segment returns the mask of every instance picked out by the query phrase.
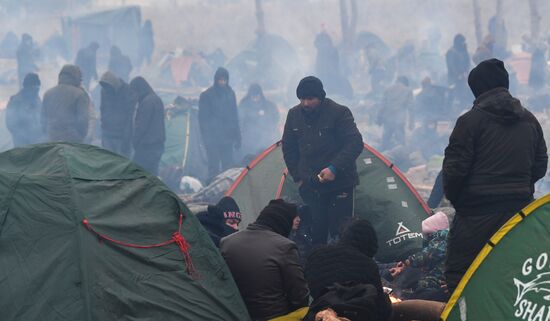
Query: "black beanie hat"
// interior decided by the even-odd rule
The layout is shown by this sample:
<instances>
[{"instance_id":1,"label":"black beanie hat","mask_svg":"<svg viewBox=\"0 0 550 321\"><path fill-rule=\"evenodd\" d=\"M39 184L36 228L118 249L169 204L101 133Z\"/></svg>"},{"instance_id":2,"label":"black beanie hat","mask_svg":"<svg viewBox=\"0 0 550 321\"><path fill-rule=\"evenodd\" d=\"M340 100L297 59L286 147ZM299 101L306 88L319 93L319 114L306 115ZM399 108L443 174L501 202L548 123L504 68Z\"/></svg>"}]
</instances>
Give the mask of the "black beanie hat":
<instances>
[{"instance_id":1,"label":"black beanie hat","mask_svg":"<svg viewBox=\"0 0 550 321\"><path fill-rule=\"evenodd\" d=\"M368 220L364 219L358 219L350 222L344 229L340 237L340 244L347 245L355 248L360 251L364 254L370 257L374 257L378 250L378 242L376 232L371 224Z\"/></svg>"},{"instance_id":2,"label":"black beanie hat","mask_svg":"<svg viewBox=\"0 0 550 321\"><path fill-rule=\"evenodd\" d=\"M508 89L509 87L509 76L502 61L494 58L480 62L470 73L468 79L468 83L473 93L476 98L484 93L493 89L502 87Z\"/></svg>"},{"instance_id":3,"label":"black beanie hat","mask_svg":"<svg viewBox=\"0 0 550 321\"><path fill-rule=\"evenodd\" d=\"M310 97L316 97L322 100L326 97L326 93L323 88L323 84L319 78L313 76L309 76L304 78L300 81L298 86L296 90L296 94L299 99L302 99Z\"/></svg>"},{"instance_id":4,"label":"black beanie hat","mask_svg":"<svg viewBox=\"0 0 550 321\"><path fill-rule=\"evenodd\" d=\"M39 87L41 84L41 82L38 75L35 73L28 73L24 78L23 82L23 86L24 88L33 87Z\"/></svg>"},{"instance_id":5,"label":"black beanie hat","mask_svg":"<svg viewBox=\"0 0 550 321\"><path fill-rule=\"evenodd\" d=\"M225 220L230 219L236 219L240 222L242 218L242 216L239 208L235 200L229 196L225 196L217 203L216 207L217 207L223 212L223 216Z\"/></svg>"},{"instance_id":6,"label":"black beanie hat","mask_svg":"<svg viewBox=\"0 0 550 321\"><path fill-rule=\"evenodd\" d=\"M216 82L220 79L224 79L227 81L229 81L229 74L228 70L222 67L219 67L216 71L214 77L214 81Z\"/></svg>"},{"instance_id":7,"label":"black beanie hat","mask_svg":"<svg viewBox=\"0 0 550 321\"><path fill-rule=\"evenodd\" d=\"M282 236L288 237L291 231L294 219L297 215L297 205L290 203L288 203L281 199L274 200L271 200L269 204L262 210L255 223L268 227L273 231Z\"/></svg>"}]
</instances>

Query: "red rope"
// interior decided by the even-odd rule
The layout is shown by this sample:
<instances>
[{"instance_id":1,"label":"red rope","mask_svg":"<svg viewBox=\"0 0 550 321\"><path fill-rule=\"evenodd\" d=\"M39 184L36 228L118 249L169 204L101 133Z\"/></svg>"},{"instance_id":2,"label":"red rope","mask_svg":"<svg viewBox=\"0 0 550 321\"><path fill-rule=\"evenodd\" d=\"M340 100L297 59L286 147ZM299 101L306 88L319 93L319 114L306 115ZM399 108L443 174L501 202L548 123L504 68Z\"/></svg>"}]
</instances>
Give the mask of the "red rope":
<instances>
[{"instance_id":1,"label":"red rope","mask_svg":"<svg viewBox=\"0 0 550 321\"><path fill-rule=\"evenodd\" d=\"M194 276L198 276L197 272L192 262L192 259L189 252L190 246L181 233L181 229L183 220L183 216L180 212L178 230L172 234L172 239L160 243L149 245L142 245L119 241L112 238L106 235L100 233L93 228L87 218L84 218L82 222L85 227L94 234L101 239L106 240L119 245L127 247L145 249L161 247L174 243L178 246L185 260L186 270L189 275Z\"/></svg>"}]
</instances>

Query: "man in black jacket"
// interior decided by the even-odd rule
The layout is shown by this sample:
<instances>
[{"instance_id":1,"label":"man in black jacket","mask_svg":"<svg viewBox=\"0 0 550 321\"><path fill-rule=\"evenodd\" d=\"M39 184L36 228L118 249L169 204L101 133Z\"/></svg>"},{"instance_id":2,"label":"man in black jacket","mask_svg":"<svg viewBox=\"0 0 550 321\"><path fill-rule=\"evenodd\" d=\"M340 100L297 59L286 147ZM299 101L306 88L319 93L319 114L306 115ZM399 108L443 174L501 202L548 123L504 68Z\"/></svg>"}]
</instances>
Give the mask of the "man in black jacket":
<instances>
[{"instance_id":1,"label":"man in black jacket","mask_svg":"<svg viewBox=\"0 0 550 321\"><path fill-rule=\"evenodd\" d=\"M138 102L135 119L133 138L134 155L132 160L154 175L158 175L158 166L162 155L164 151L165 135L164 110L164 106L161 100L143 77L136 77L130 83L130 87L137 96Z\"/></svg>"},{"instance_id":2,"label":"man in black jacket","mask_svg":"<svg viewBox=\"0 0 550 321\"><path fill-rule=\"evenodd\" d=\"M255 223L249 225L246 229L223 238L220 244L220 250L231 272L249 312L251 320L266 320L285 315L308 305L309 301L309 292L299 260L299 254L295 243L288 239L297 211L296 205L287 203L279 199L272 201L262 210Z\"/></svg>"},{"instance_id":3,"label":"man in black jacket","mask_svg":"<svg viewBox=\"0 0 550 321\"><path fill-rule=\"evenodd\" d=\"M199 123L202 139L207 153L209 173L211 179L221 172L233 166L233 149L239 149L241 144L241 134L239 124L236 99L235 93L229 85L229 74L227 70L220 67L216 72L214 78L214 84L200 95L199 102Z\"/></svg>"},{"instance_id":4,"label":"man in black jacket","mask_svg":"<svg viewBox=\"0 0 550 321\"><path fill-rule=\"evenodd\" d=\"M535 117L521 105L520 101L510 95L508 90L509 82L508 74L502 62L496 59L490 59L482 62L470 72L468 83L476 98L473 108L458 119L446 149L443 167L443 183L445 194L456 209L456 215L451 225L448 242L446 268L445 272L448 286L451 290L455 288L471 263L487 241L507 220L533 200L534 183L545 175L548 161L547 150L541 126Z\"/></svg>"},{"instance_id":5,"label":"man in black jacket","mask_svg":"<svg viewBox=\"0 0 550 321\"><path fill-rule=\"evenodd\" d=\"M38 75L34 73L28 73L23 80L23 88L15 95L10 98L6 110L6 125L12 137L13 146L17 147L29 144L34 144L39 143L42 139L42 133L40 121L42 104L39 93L41 83Z\"/></svg>"},{"instance_id":6,"label":"man in black jacket","mask_svg":"<svg viewBox=\"0 0 550 321\"><path fill-rule=\"evenodd\" d=\"M312 240L314 244L323 244L327 242L328 232L334 239L338 234L339 227L344 219L352 215L353 207L354 188L359 182L355 163L363 148L362 137L358 130L351 112L347 107L338 104L332 100L327 98L321 82L318 78L310 76L301 80L297 88L297 96L300 100L300 104L289 110L284 129L282 146L284 158L289 172L299 187L301 196L305 203L310 206L313 222Z\"/></svg>"},{"instance_id":7,"label":"man in black jacket","mask_svg":"<svg viewBox=\"0 0 550 321\"><path fill-rule=\"evenodd\" d=\"M102 142L102 146L107 149L126 157L129 158L131 153L134 114L137 101L137 95L133 94L128 84L111 72L108 71L102 75L100 82L101 88L101 102L100 106L101 116Z\"/></svg>"}]
</instances>

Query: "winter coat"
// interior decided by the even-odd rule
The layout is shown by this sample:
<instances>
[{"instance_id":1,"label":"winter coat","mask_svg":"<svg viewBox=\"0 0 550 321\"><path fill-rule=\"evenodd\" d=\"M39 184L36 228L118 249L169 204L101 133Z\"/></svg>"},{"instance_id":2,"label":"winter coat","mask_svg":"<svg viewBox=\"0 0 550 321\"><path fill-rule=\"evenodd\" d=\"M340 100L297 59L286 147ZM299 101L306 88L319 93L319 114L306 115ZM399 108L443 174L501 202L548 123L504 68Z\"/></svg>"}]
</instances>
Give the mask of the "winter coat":
<instances>
[{"instance_id":1,"label":"winter coat","mask_svg":"<svg viewBox=\"0 0 550 321\"><path fill-rule=\"evenodd\" d=\"M302 181L322 193L332 192L357 185L359 181L355 162L363 149L362 137L358 130L351 112L347 107L338 104L331 99L325 98L317 110L310 115L305 113L300 105L296 106L289 110L285 125L282 142L283 156L290 174L296 182ZM336 169L335 181L320 184L316 178L319 172L331 165Z\"/></svg>"},{"instance_id":2,"label":"winter coat","mask_svg":"<svg viewBox=\"0 0 550 321\"><path fill-rule=\"evenodd\" d=\"M40 118L42 103L37 91L33 91L32 88L23 88L19 93L11 97L6 108L6 126L11 134L14 147L23 146L23 145L39 143L42 138L42 132L40 122Z\"/></svg>"},{"instance_id":3,"label":"winter coat","mask_svg":"<svg viewBox=\"0 0 550 321\"><path fill-rule=\"evenodd\" d=\"M146 80L141 77L137 77L132 80L130 86L135 95L137 95L138 103L135 118L133 141L133 146L135 150L139 149L144 150L149 149L164 150L165 132L164 106L161 100L156 94Z\"/></svg>"},{"instance_id":4,"label":"winter coat","mask_svg":"<svg viewBox=\"0 0 550 321\"><path fill-rule=\"evenodd\" d=\"M208 149L208 146L222 144L233 145L241 143L241 135L238 117L236 98L235 93L229 85L222 87L215 84L199 95L199 124L203 140Z\"/></svg>"},{"instance_id":5,"label":"winter coat","mask_svg":"<svg viewBox=\"0 0 550 321\"><path fill-rule=\"evenodd\" d=\"M453 85L465 80L465 76L466 76L470 69L470 58L465 44L461 44L455 43L455 45L447 51L446 56L446 60L448 72L448 79L449 85Z\"/></svg>"},{"instance_id":6,"label":"winter coat","mask_svg":"<svg viewBox=\"0 0 550 321\"><path fill-rule=\"evenodd\" d=\"M328 287L332 286L336 283L343 284L370 284L374 286L378 293L377 304L378 308L376 321L380 321L387 320L391 313L391 304L387 295L383 292L381 280L377 265L373 259L351 246L345 245L327 245L318 248L311 253L307 260L305 268L305 276L310 289L312 298L316 300L325 294Z\"/></svg>"},{"instance_id":7,"label":"winter coat","mask_svg":"<svg viewBox=\"0 0 550 321\"><path fill-rule=\"evenodd\" d=\"M47 91L44 96L41 122L43 130L45 131L50 141L61 141L82 143L88 132L90 99L87 93L80 85L81 74L77 66L69 65L65 65L62 69L59 75L59 80L58 85Z\"/></svg>"},{"instance_id":8,"label":"winter coat","mask_svg":"<svg viewBox=\"0 0 550 321\"><path fill-rule=\"evenodd\" d=\"M257 224L251 224L244 230L233 234L221 240L220 251L230 269L250 314L252 320L265 320L287 314L302 307L308 306L309 300L309 293L298 256L298 251L294 242L272 231L267 227Z\"/></svg>"},{"instance_id":9,"label":"winter coat","mask_svg":"<svg viewBox=\"0 0 550 321\"><path fill-rule=\"evenodd\" d=\"M496 88L481 94L474 102L473 108L458 119L449 140L449 144L445 151L445 158L443 164L443 183L445 194L460 215L475 215L518 210L533 199L534 183L545 175L548 161L547 150L541 126L533 114L523 107L520 101L511 96L506 88Z\"/></svg>"},{"instance_id":10,"label":"winter coat","mask_svg":"<svg viewBox=\"0 0 550 321\"><path fill-rule=\"evenodd\" d=\"M100 107L102 136L110 138L123 139L130 146L132 140L133 128L133 122L135 109L137 102L136 97L131 90L128 84L110 72L106 72L102 77L100 81L101 88L101 102Z\"/></svg>"},{"instance_id":11,"label":"winter coat","mask_svg":"<svg viewBox=\"0 0 550 321\"><path fill-rule=\"evenodd\" d=\"M242 124L243 149L245 153L251 153L255 154L262 151L280 139L280 133L278 128L279 114L276 105L264 98L255 103L250 97L245 97L239 104L239 108L240 124Z\"/></svg>"}]
</instances>

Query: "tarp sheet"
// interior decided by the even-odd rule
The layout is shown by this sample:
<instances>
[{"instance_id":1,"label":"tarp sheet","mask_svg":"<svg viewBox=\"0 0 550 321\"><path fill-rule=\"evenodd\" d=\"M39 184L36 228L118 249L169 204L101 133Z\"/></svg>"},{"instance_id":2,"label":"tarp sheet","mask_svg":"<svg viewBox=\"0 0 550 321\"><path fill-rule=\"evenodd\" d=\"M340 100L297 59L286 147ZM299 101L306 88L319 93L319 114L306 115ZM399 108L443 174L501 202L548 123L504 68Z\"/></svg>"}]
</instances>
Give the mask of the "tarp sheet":
<instances>
[{"instance_id":1,"label":"tarp sheet","mask_svg":"<svg viewBox=\"0 0 550 321\"><path fill-rule=\"evenodd\" d=\"M363 151L357 160L357 166L361 184L356 188L355 209L355 216L368 219L376 229L379 242L379 250L376 258L383 262L401 261L422 248L422 235L421 222L429 215L430 210L401 172L380 154L371 147L365 144ZM243 215L241 226L245 226L254 221L262 209L271 199L280 197L290 201L301 202L296 184L287 175L282 153L281 143L277 143L269 148L251 162L227 193L237 201Z\"/></svg>"},{"instance_id":2,"label":"tarp sheet","mask_svg":"<svg viewBox=\"0 0 550 321\"><path fill-rule=\"evenodd\" d=\"M2 321L39 320L248 320L247 312L229 270L205 231L183 203L157 179L123 157L93 146L73 144L51 143L18 148L0 154L0 313ZM186 272L186 261L176 244L144 249L128 247L100 239L82 224L85 217L94 229L116 240L141 245L156 244L170 239L177 230L180 212L183 216L181 233L189 244L192 261L198 273L198 278Z\"/></svg>"}]
</instances>

